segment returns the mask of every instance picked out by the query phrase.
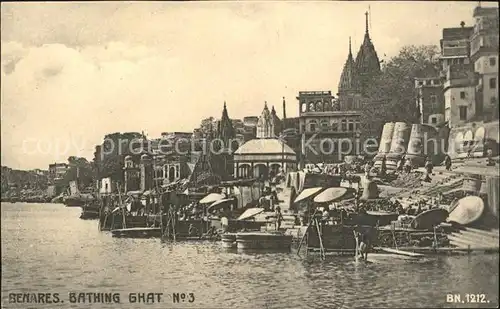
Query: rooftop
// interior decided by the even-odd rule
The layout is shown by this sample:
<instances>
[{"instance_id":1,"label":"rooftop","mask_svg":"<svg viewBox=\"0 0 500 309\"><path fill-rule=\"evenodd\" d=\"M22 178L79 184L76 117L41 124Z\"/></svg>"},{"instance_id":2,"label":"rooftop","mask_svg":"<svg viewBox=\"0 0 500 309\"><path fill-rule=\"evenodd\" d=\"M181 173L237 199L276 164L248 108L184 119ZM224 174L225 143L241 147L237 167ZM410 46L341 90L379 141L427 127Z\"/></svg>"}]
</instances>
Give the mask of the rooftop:
<instances>
[{"instance_id":1,"label":"rooftop","mask_svg":"<svg viewBox=\"0 0 500 309\"><path fill-rule=\"evenodd\" d=\"M258 154L295 154L295 152L286 144L277 139L273 138L268 138L264 139L254 139L247 142L240 147L235 151L235 155Z\"/></svg>"}]
</instances>

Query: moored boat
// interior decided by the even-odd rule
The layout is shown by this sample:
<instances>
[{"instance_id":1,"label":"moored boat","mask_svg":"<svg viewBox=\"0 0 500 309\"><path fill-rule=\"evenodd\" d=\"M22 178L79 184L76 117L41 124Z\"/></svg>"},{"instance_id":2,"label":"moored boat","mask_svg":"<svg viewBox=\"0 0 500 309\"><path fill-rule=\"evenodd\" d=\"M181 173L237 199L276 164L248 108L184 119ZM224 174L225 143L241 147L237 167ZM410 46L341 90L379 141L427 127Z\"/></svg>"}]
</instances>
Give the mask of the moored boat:
<instances>
[{"instance_id":1,"label":"moored boat","mask_svg":"<svg viewBox=\"0 0 500 309\"><path fill-rule=\"evenodd\" d=\"M412 228L419 229L431 229L441 223L445 221L448 216L448 211L442 208L435 208L423 212L419 214L412 220L411 224Z\"/></svg>"},{"instance_id":2,"label":"moored boat","mask_svg":"<svg viewBox=\"0 0 500 309\"><path fill-rule=\"evenodd\" d=\"M290 250L292 243L293 236L289 235L285 235L281 233L263 232L243 232L239 233L236 233L236 243L238 249L273 249Z\"/></svg>"},{"instance_id":3,"label":"moored boat","mask_svg":"<svg viewBox=\"0 0 500 309\"><path fill-rule=\"evenodd\" d=\"M227 248L235 248L236 246L236 234L234 233L224 233L226 234L222 234L221 237L222 247Z\"/></svg>"},{"instance_id":4,"label":"moored boat","mask_svg":"<svg viewBox=\"0 0 500 309\"><path fill-rule=\"evenodd\" d=\"M143 228L131 228L119 229L111 230L112 235L113 237L132 238L151 238L155 237L157 238L161 237L161 228L157 228L145 227Z\"/></svg>"}]
</instances>

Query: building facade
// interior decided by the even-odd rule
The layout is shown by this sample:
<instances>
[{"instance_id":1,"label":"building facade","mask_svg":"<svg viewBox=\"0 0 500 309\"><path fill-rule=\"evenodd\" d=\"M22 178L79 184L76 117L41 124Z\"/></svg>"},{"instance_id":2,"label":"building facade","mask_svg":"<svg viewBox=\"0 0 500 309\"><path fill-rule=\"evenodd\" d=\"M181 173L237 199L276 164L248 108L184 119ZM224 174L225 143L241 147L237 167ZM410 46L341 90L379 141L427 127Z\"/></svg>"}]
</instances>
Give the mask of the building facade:
<instances>
[{"instance_id":1,"label":"building facade","mask_svg":"<svg viewBox=\"0 0 500 309\"><path fill-rule=\"evenodd\" d=\"M470 38L470 58L474 66L474 70L477 74L476 99L476 114L489 120L498 119L498 108L499 104L498 97L498 68L499 36L498 32L499 24L499 14L497 8L490 8L476 7L473 13L475 19L475 23Z\"/></svg>"},{"instance_id":2,"label":"building facade","mask_svg":"<svg viewBox=\"0 0 500 309\"><path fill-rule=\"evenodd\" d=\"M441 78L437 77L421 78L415 78L415 88L417 91L417 105L420 111L421 123L436 126L443 124L445 120L445 106L442 81Z\"/></svg>"}]
</instances>

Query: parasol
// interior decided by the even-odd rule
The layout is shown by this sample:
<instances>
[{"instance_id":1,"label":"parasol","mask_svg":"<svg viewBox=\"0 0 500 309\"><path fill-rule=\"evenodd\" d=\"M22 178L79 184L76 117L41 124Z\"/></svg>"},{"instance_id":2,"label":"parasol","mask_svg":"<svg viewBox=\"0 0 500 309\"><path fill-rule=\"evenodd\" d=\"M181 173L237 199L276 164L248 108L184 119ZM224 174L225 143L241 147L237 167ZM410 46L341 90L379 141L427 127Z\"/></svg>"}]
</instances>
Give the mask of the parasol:
<instances>
[{"instance_id":1,"label":"parasol","mask_svg":"<svg viewBox=\"0 0 500 309\"><path fill-rule=\"evenodd\" d=\"M326 203L335 201L340 199L345 196L348 190L346 188L336 187L332 187L334 188L329 188L325 190L319 194L314 198L314 202L319 203Z\"/></svg>"},{"instance_id":2,"label":"parasol","mask_svg":"<svg viewBox=\"0 0 500 309\"><path fill-rule=\"evenodd\" d=\"M324 188L321 187L316 187L312 188L304 189L296 198L294 202L295 203L297 203L311 197L316 194Z\"/></svg>"},{"instance_id":3,"label":"parasol","mask_svg":"<svg viewBox=\"0 0 500 309\"><path fill-rule=\"evenodd\" d=\"M214 202L217 201L224 199L224 195L216 193L211 193L209 194L199 201L199 203L204 204L209 204Z\"/></svg>"},{"instance_id":4,"label":"parasol","mask_svg":"<svg viewBox=\"0 0 500 309\"><path fill-rule=\"evenodd\" d=\"M440 208L435 208L423 212L419 214L411 221L411 226L416 229L431 229L435 226L445 221L448 216L448 211L444 209Z\"/></svg>"},{"instance_id":5,"label":"parasol","mask_svg":"<svg viewBox=\"0 0 500 309\"><path fill-rule=\"evenodd\" d=\"M244 220L249 219L263 212L264 210L264 208L249 208L251 209L247 209L244 213L239 216L237 220Z\"/></svg>"},{"instance_id":6,"label":"parasol","mask_svg":"<svg viewBox=\"0 0 500 309\"><path fill-rule=\"evenodd\" d=\"M226 207L232 204L235 200L231 198L229 199L224 199L218 200L212 203L207 209L208 212L212 212L212 211Z\"/></svg>"},{"instance_id":7,"label":"parasol","mask_svg":"<svg viewBox=\"0 0 500 309\"><path fill-rule=\"evenodd\" d=\"M480 218L483 213L484 209L484 204L483 200L479 197L475 196L468 196L459 200L455 207L450 213L447 220L449 222L455 222L460 224L465 225L472 223Z\"/></svg>"}]
</instances>

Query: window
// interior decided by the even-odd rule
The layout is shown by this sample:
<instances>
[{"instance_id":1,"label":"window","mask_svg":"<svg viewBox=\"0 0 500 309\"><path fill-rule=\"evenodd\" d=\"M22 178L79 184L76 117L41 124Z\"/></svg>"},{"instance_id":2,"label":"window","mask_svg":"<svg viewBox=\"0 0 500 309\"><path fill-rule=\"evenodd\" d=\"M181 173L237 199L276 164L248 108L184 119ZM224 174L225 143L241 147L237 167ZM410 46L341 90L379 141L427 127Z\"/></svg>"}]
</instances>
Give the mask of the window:
<instances>
[{"instance_id":1,"label":"window","mask_svg":"<svg viewBox=\"0 0 500 309\"><path fill-rule=\"evenodd\" d=\"M493 106L497 101L496 97L491 97L490 102Z\"/></svg>"},{"instance_id":2,"label":"window","mask_svg":"<svg viewBox=\"0 0 500 309\"><path fill-rule=\"evenodd\" d=\"M309 124L309 131L314 132L315 132L317 128L317 124L316 121L312 120Z\"/></svg>"},{"instance_id":3,"label":"window","mask_svg":"<svg viewBox=\"0 0 500 309\"><path fill-rule=\"evenodd\" d=\"M351 119L348 124L348 131L354 131L354 123Z\"/></svg>"},{"instance_id":4,"label":"window","mask_svg":"<svg viewBox=\"0 0 500 309\"><path fill-rule=\"evenodd\" d=\"M331 130L334 131L338 131L338 125L337 121L333 121L331 124Z\"/></svg>"},{"instance_id":5,"label":"window","mask_svg":"<svg viewBox=\"0 0 500 309\"><path fill-rule=\"evenodd\" d=\"M437 122L437 121L436 117L431 117L431 122L432 124L436 124Z\"/></svg>"},{"instance_id":6,"label":"window","mask_svg":"<svg viewBox=\"0 0 500 309\"><path fill-rule=\"evenodd\" d=\"M423 84L423 81L419 81L418 84L420 86L424 85Z\"/></svg>"},{"instance_id":7,"label":"window","mask_svg":"<svg viewBox=\"0 0 500 309\"><path fill-rule=\"evenodd\" d=\"M323 111L323 108L321 100L320 102L319 100L316 104L316 111L320 112Z\"/></svg>"},{"instance_id":8,"label":"window","mask_svg":"<svg viewBox=\"0 0 500 309\"><path fill-rule=\"evenodd\" d=\"M459 106L459 112L460 120L466 120L467 118L467 107L465 106Z\"/></svg>"},{"instance_id":9,"label":"window","mask_svg":"<svg viewBox=\"0 0 500 309\"><path fill-rule=\"evenodd\" d=\"M323 131L327 131L329 130L329 126L328 121L324 120L322 121L321 122L321 130Z\"/></svg>"},{"instance_id":10,"label":"window","mask_svg":"<svg viewBox=\"0 0 500 309\"><path fill-rule=\"evenodd\" d=\"M490 78L489 83L490 89L496 89L496 85L497 83L496 78Z\"/></svg>"},{"instance_id":11,"label":"window","mask_svg":"<svg viewBox=\"0 0 500 309\"><path fill-rule=\"evenodd\" d=\"M342 120L341 125L341 130L343 131L347 131L347 122L344 118L344 120Z\"/></svg>"},{"instance_id":12,"label":"window","mask_svg":"<svg viewBox=\"0 0 500 309\"><path fill-rule=\"evenodd\" d=\"M304 123L301 127L301 133L305 131L305 126Z\"/></svg>"},{"instance_id":13,"label":"window","mask_svg":"<svg viewBox=\"0 0 500 309\"><path fill-rule=\"evenodd\" d=\"M353 98L348 98L347 101L347 109L352 109L353 107Z\"/></svg>"},{"instance_id":14,"label":"window","mask_svg":"<svg viewBox=\"0 0 500 309\"><path fill-rule=\"evenodd\" d=\"M436 104L437 100L437 96L436 95L432 95L431 94L430 99L431 104Z\"/></svg>"},{"instance_id":15,"label":"window","mask_svg":"<svg viewBox=\"0 0 500 309\"><path fill-rule=\"evenodd\" d=\"M358 120L356 120L355 125L355 130L358 131L360 130L360 121Z\"/></svg>"},{"instance_id":16,"label":"window","mask_svg":"<svg viewBox=\"0 0 500 309\"><path fill-rule=\"evenodd\" d=\"M495 66L496 64L496 58L493 57L489 58L490 67L491 66Z\"/></svg>"},{"instance_id":17,"label":"window","mask_svg":"<svg viewBox=\"0 0 500 309\"><path fill-rule=\"evenodd\" d=\"M466 98L466 94L465 91L461 91L460 93L460 97L461 99L465 99Z\"/></svg>"},{"instance_id":18,"label":"window","mask_svg":"<svg viewBox=\"0 0 500 309\"><path fill-rule=\"evenodd\" d=\"M313 102L310 102L309 105L309 110L307 111L314 112L315 110L315 108L313 107L315 107Z\"/></svg>"}]
</instances>

